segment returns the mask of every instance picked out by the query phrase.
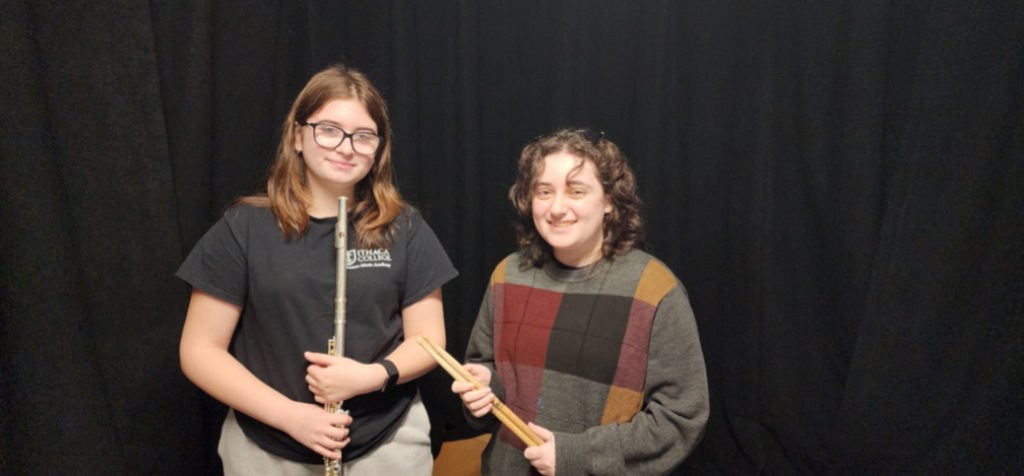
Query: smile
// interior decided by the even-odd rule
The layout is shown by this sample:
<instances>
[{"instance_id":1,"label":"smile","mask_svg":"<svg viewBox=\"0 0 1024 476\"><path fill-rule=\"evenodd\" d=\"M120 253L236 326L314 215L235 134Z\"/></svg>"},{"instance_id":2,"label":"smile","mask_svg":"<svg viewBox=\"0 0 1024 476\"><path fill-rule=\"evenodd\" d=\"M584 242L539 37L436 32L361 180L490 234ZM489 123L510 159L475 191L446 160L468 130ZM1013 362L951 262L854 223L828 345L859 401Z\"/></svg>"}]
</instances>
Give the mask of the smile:
<instances>
[{"instance_id":1,"label":"smile","mask_svg":"<svg viewBox=\"0 0 1024 476\"><path fill-rule=\"evenodd\" d=\"M566 227L570 226L576 222L572 221L563 221L561 222L549 222L549 224L553 227L559 228Z\"/></svg>"},{"instance_id":2,"label":"smile","mask_svg":"<svg viewBox=\"0 0 1024 476\"><path fill-rule=\"evenodd\" d=\"M334 166L338 168L345 169L350 169L355 167L355 164L351 162L333 161L334 160L324 159L329 163Z\"/></svg>"}]
</instances>

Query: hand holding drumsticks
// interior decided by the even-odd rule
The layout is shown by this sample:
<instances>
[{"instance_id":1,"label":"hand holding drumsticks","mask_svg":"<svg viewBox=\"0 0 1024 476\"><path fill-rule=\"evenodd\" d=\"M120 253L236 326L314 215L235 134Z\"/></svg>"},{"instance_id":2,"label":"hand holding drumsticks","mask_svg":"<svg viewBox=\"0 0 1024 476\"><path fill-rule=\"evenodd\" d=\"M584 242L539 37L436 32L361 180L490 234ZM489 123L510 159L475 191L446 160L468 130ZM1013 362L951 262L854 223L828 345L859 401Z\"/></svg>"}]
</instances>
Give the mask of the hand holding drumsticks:
<instances>
[{"instance_id":1,"label":"hand holding drumsticks","mask_svg":"<svg viewBox=\"0 0 1024 476\"><path fill-rule=\"evenodd\" d=\"M442 348L436 346L426 336L419 336L416 340L456 381L471 383L478 390L486 387L480 382L455 359ZM496 397L493 397L491 412L529 447L542 445L544 441Z\"/></svg>"}]
</instances>

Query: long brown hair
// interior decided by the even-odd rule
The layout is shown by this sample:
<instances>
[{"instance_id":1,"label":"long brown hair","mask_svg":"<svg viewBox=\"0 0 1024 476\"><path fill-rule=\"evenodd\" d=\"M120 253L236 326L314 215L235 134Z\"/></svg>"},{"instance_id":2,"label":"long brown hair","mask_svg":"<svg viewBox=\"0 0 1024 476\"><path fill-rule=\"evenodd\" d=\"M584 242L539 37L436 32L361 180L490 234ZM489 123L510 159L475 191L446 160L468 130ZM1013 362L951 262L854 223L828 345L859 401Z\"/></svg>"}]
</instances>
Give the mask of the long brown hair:
<instances>
[{"instance_id":1,"label":"long brown hair","mask_svg":"<svg viewBox=\"0 0 1024 476\"><path fill-rule=\"evenodd\" d=\"M355 227L357 248L388 248L394 235L393 224L405 205L395 185L391 154L392 143L391 130L385 102L380 94L364 74L339 64L330 66L313 76L295 100L282 128L282 133L275 160L270 168L266 195L243 197L235 203L271 208L279 227L288 239L302 235L308 230L309 218L307 210L313 200L308 186L305 163L294 147L294 140L302 124L328 102L337 99L355 99L365 107L378 128L377 134L383 138L370 171L355 187L355 207L349 219Z\"/></svg>"},{"instance_id":2,"label":"long brown hair","mask_svg":"<svg viewBox=\"0 0 1024 476\"><path fill-rule=\"evenodd\" d=\"M524 255L523 267L539 267L553 257L553 250L537 231L532 212L532 201L536 182L543 170L545 157L562 152L593 162L604 192L612 206L612 211L605 215L603 226L602 258L621 255L634 248L644 249L642 222L640 214L641 202L637 190L635 177L624 156L616 145L595 131L562 129L549 136L536 139L525 147L519 159L517 181L510 189L509 196L518 213L517 232L517 242Z\"/></svg>"}]
</instances>

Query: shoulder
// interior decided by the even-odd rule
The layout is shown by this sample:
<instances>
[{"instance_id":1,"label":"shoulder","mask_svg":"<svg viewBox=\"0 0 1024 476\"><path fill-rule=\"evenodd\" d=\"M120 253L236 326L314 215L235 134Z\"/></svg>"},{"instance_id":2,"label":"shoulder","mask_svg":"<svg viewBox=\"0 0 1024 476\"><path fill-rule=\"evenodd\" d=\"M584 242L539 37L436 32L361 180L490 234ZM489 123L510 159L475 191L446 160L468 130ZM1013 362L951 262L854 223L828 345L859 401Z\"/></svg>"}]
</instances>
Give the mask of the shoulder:
<instances>
[{"instance_id":1,"label":"shoulder","mask_svg":"<svg viewBox=\"0 0 1024 476\"><path fill-rule=\"evenodd\" d=\"M644 251L634 249L623 255L615 257L612 265L614 274L636 280L636 286L635 297L652 304L657 304L674 290L681 291L685 297L686 291L682 284L665 263Z\"/></svg>"},{"instance_id":2,"label":"shoulder","mask_svg":"<svg viewBox=\"0 0 1024 476\"><path fill-rule=\"evenodd\" d=\"M510 268L514 271L518 271L518 253L506 257L496 266L492 272L489 283L491 285L500 284L506 282L507 277L507 273Z\"/></svg>"},{"instance_id":3,"label":"shoulder","mask_svg":"<svg viewBox=\"0 0 1024 476\"><path fill-rule=\"evenodd\" d=\"M220 228L230 233L238 242L244 242L254 236L276 236L281 233L272 211L269 207L263 207L246 204L240 204L227 209L214 228Z\"/></svg>"},{"instance_id":4,"label":"shoulder","mask_svg":"<svg viewBox=\"0 0 1024 476\"><path fill-rule=\"evenodd\" d=\"M223 219L229 223L234 224L245 223L251 226L254 225L270 225L276 227L275 217L271 208L249 204L239 204L228 209L224 212Z\"/></svg>"},{"instance_id":5,"label":"shoulder","mask_svg":"<svg viewBox=\"0 0 1024 476\"><path fill-rule=\"evenodd\" d=\"M406 205L393 223L392 234L388 248L397 259L403 260L414 266L410 269L427 270L431 273L435 273L441 270L451 270L451 273L456 274L446 251L438 237L426 222L417 209Z\"/></svg>"},{"instance_id":6,"label":"shoulder","mask_svg":"<svg viewBox=\"0 0 1024 476\"><path fill-rule=\"evenodd\" d=\"M391 234L391 246L417 246L427 243L431 243L437 240L436 236L423 216L419 209L406 203L392 221L390 226Z\"/></svg>"},{"instance_id":7,"label":"shoulder","mask_svg":"<svg viewBox=\"0 0 1024 476\"><path fill-rule=\"evenodd\" d=\"M269 207L263 207L243 203L231 207L226 210L221 219L229 224L234 224L243 223L251 221L274 221L273 212Z\"/></svg>"},{"instance_id":8,"label":"shoulder","mask_svg":"<svg viewBox=\"0 0 1024 476\"><path fill-rule=\"evenodd\" d=\"M518 251L507 256L497 265L492 273L490 281L492 285L497 283L514 282L522 282L528 280L536 273L543 269L531 266L523 267L527 260L525 255L522 251Z\"/></svg>"},{"instance_id":9,"label":"shoulder","mask_svg":"<svg viewBox=\"0 0 1024 476\"><path fill-rule=\"evenodd\" d=\"M424 226L429 227L424 219L422 214L418 208L408 203L404 203L401 209L391 223L391 227L399 233L415 233L416 230Z\"/></svg>"},{"instance_id":10,"label":"shoulder","mask_svg":"<svg viewBox=\"0 0 1024 476\"><path fill-rule=\"evenodd\" d=\"M674 278L676 277L666 264L659 259L642 250L634 249L613 258L613 268L641 268L645 270L650 270L651 273L665 274Z\"/></svg>"},{"instance_id":11,"label":"shoulder","mask_svg":"<svg viewBox=\"0 0 1024 476\"><path fill-rule=\"evenodd\" d=\"M395 217L395 223L402 223L403 220L422 219L422 215L417 207L409 203L406 202L402 204L401 208L398 213Z\"/></svg>"}]
</instances>

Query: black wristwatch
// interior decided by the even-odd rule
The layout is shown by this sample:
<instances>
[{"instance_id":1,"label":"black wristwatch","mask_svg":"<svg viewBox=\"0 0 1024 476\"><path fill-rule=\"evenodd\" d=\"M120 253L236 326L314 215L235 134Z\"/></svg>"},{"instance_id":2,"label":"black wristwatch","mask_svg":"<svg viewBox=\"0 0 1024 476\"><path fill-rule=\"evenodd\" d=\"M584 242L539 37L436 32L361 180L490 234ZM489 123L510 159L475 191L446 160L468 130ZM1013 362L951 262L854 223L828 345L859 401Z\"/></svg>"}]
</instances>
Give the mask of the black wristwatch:
<instances>
[{"instance_id":1,"label":"black wristwatch","mask_svg":"<svg viewBox=\"0 0 1024 476\"><path fill-rule=\"evenodd\" d=\"M387 392L394 388L398 385L399 376L399 372L395 364L388 360L384 360L379 363L383 365L387 372L387 378L384 383L381 390L383 392Z\"/></svg>"}]
</instances>

